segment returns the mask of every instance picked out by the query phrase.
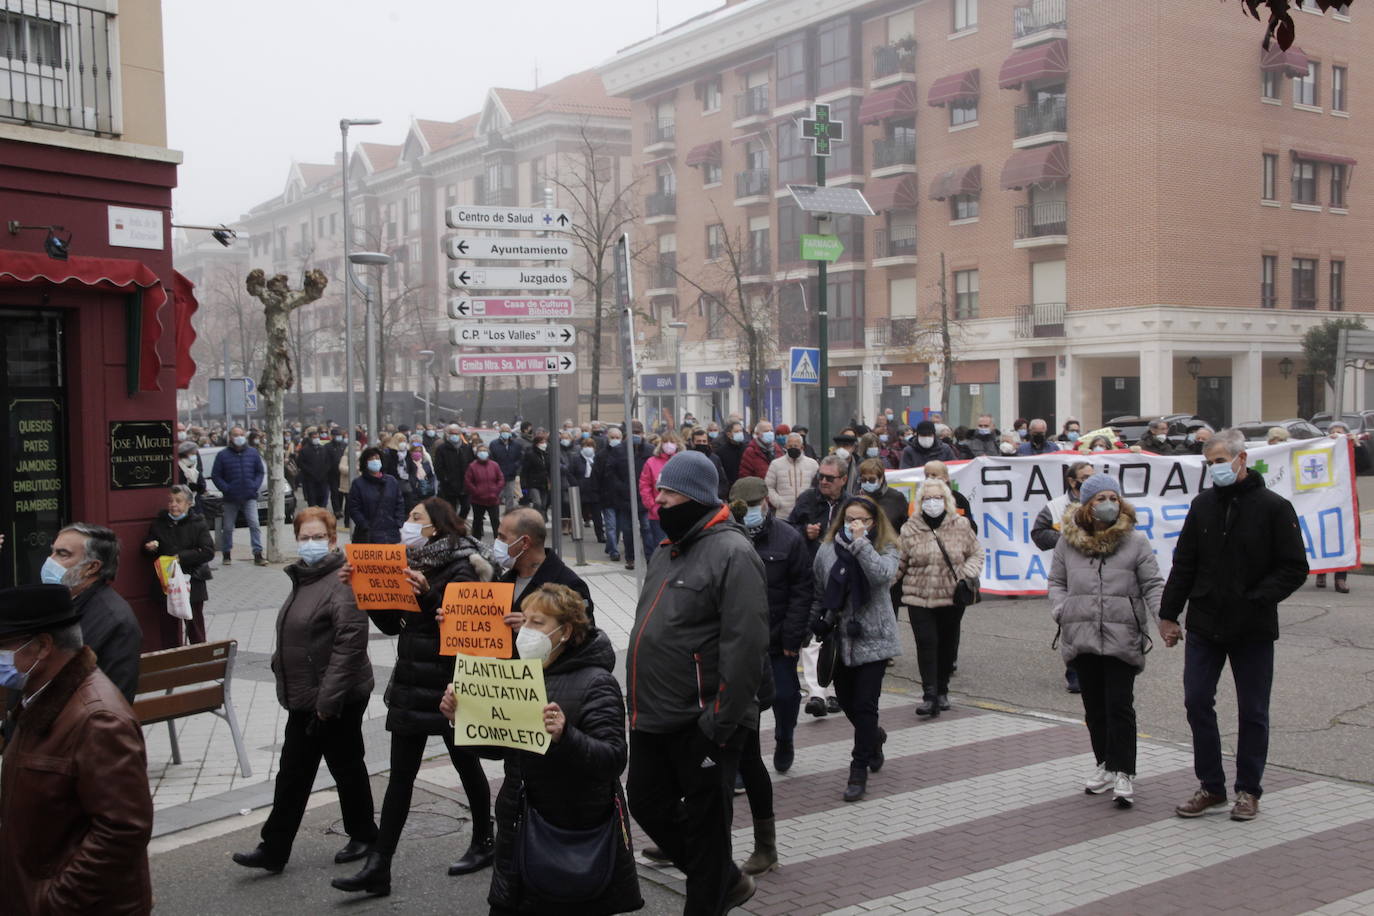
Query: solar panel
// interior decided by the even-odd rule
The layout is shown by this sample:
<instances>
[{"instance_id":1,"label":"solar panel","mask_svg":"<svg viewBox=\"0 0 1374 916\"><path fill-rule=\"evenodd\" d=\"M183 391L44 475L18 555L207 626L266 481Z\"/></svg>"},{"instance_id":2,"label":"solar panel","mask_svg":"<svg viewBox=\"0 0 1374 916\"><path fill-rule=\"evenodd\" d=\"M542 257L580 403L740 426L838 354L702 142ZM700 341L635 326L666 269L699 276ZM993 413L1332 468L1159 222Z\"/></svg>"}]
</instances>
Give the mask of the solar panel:
<instances>
[{"instance_id":1,"label":"solar panel","mask_svg":"<svg viewBox=\"0 0 1374 916\"><path fill-rule=\"evenodd\" d=\"M874 212L859 190L853 188L839 187L821 187L810 185L798 185L790 184L786 186L798 206L804 211L847 215L874 216Z\"/></svg>"}]
</instances>

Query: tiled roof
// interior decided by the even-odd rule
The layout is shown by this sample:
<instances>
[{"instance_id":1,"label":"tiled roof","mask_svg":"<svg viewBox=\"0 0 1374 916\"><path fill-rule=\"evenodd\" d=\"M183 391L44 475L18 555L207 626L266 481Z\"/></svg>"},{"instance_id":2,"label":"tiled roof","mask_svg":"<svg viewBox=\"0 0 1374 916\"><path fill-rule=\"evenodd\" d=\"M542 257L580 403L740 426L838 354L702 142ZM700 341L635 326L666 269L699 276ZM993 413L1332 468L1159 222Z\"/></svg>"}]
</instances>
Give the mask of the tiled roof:
<instances>
[{"instance_id":1,"label":"tiled roof","mask_svg":"<svg viewBox=\"0 0 1374 916\"><path fill-rule=\"evenodd\" d=\"M296 163L302 178L307 189L313 188L320 184L330 180L338 181L339 176L339 169L337 165L333 164L307 163Z\"/></svg>"},{"instance_id":2,"label":"tiled roof","mask_svg":"<svg viewBox=\"0 0 1374 916\"><path fill-rule=\"evenodd\" d=\"M375 174L386 171L394 167L398 164L402 148L399 144L395 145L372 143L362 143L358 145L364 152Z\"/></svg>"},{"instance_id":3,"label":"tiled roof","mask_svg":"<svg viewBox=\"0 0 1374 916\"><path fill-rule=\"evenodd\" d=\"M514 123L539 114L552 113L575 115L601 115L613 117L630 117L630 105L629 100L608 96L598 71L588 70L566 77L533 91L503 88L493 90Z\"/></svg>"},{"instance_id":4,"label":"tiled roof","mask_svg":"<svg viewBox=\"0 0 1374 916\"><path fill-rule=\"evenodd\" d=\"M481 116L474 114L452 122L417 119L415 123L422 134L431 152L439 150L471 137Z\"/></svg>"}]
</instances>

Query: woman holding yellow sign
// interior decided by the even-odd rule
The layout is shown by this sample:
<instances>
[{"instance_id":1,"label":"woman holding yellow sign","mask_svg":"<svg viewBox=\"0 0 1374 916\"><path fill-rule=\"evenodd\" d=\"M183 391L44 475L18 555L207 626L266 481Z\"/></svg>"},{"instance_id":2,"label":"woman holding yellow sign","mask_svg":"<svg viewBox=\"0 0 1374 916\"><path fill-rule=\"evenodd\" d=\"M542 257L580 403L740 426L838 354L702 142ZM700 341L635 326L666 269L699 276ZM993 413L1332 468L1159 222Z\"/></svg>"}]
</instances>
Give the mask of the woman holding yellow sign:
<instances>
[{"instance_id":1,"label":"woman holding yellow sign","mask_svg":"<svg viewBox=\"0 0 1374 916\"><path fill-rule=\"evenodd\" d=\"M484 547L468 535L466 524L442 498L432 497L414 505L400 531L407 548L407 576L418 598L419 611L375 610L367 612L379 631L398 636L397 659L385 696L388 707L386 727L391 734L391 772L382 807L378 838L362 870L351 878L334 879L330 884L340 890L386 896L391 892L391 861L409 813L414 784L429 736L441 736L466 793L474 822L471 844L465 855L448 870L453 876L487 868L493 857L489 786L478 756L468 748L454 747L452 729L437 709L446 685L451 684L452 658L441 655L437 611L449 582L492 581L495 570ZM340 574L348 582L353 570L345 565Z\"/></svg>"},{"instance_id":2,"label":"woman holding yellow sign","mask_svg":"<svg viewBox=\"0 0 1374 916\"><path fill-rule=\"evenodd\" d=\"M496 858L488 900L493 914L539 913L604 914L628 912L642 908L624 795L619 778L627 763L624 698L613 672L616 657L608 636L588 623L583 598L566 586L548 584L524 598L525 620L516 637L520 659L541 659L548 700L541 719L551 741L545 754L516 750L498 750L505 762L505 779L496 800L497 827ZM457 717L458 703L450 683L438 708L451 722Z\"/></svg>"}]
</instances>

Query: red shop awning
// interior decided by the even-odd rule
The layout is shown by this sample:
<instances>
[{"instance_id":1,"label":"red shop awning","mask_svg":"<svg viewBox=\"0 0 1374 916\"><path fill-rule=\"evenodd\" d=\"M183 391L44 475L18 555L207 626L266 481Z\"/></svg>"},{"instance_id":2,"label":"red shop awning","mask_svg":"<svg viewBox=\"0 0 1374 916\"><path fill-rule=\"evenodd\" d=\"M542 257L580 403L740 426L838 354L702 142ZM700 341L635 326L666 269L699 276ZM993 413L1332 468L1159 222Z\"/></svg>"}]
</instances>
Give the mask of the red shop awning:
<instances>
[{"instance_id":1,"label":"red shop awning","mask_svg":"<svg viewBox=\"0 0 1374 916\"><path fill-rule=\"evenodd\" d=\"M1261 49L1261 70L1265 72L1277 72L1290 77L1301 77L1306 75L1308 71L1308 57L1299 46L1293 45L1286 51L1282 50L1275 41L1267 50Z\"/></svg>"},{"instance_id":2,"label":"red shop awning","mask_svg":"<svg viewBox=\"0 0 1374 916\"><path fill-rule=\"evenodd\" d=\"M1016 150L1008 160L1001 174L1001 186L1005 189L1019 189L1033 185L1067 180L1069 175L1067 143L1061 142L1037 147Z\"/></svg>"},{"instance_id":3,"label":"red shop awning","mask_svg":"<svg viewBox=\"0 0 1374 916\"><path fill-rule=\"evenodd\" d=\"M722 159L722 142L718 140L695 146L690 150L685 159L685 166L694 167L707 163L720 163Z\"/></svg>"},{"instance_id":4,"label":"red shop awning","mask_svg":"<svg viewBox=\"0 0 1374 916\"><path fill-rule=\"evenodd\" d=\"M968 166L952 169L940 174L932 181L928 197L933 200L944 200L959 194L979 194L981 190L981 164L975 164Z\"/></svg>"},{"instance_id":5,"label":"red shop awning","mask_svg":"<svg viewBox=\"0 0 1374 916\"><path fill-rule=\"evenodd\" d=\"M1338 165L1353 166L1357 164L1357 160L1351 157L1334 154L1295 149L1291 149L1290 154L1295 159Z\"/></svg>"},{"instance_id":6,"label":"red shop awning","mask_svg":"<svg viewBox=\"0 0 1374 916\"><path fill-rule=\"evenodd\" d=\"M1016 50L1004 63L999 74L999 86L1003 89L1020 89L1024 83L1035 80L1066 77L1068 73L1067 39L1057 39L1050 42Z\"/></svg>"},{"instance_id":7,"label":"red shop awning","mask_svg":"<svg viewBox=\"0 0 1374 916\"><path fill-rule=\"evenodd\" d=\"M905 82L870 93L861 104L859 112L859 124L873 124L895 118L915 118L918 93L913 83Z\"/></svg>"},{"instance_id":8,"label":"red shop awning","mask_svg":"<svg viewBox=\"0 0 1374 916\"><path fill-rule=\"evenodd\" d=\"M928 94L927 103L933 107L939 107L958 99L975 98L980 94L980 70L974 69L939 78L932 84Z\"/></svg>"},{"instance_id":9,"label":"red shop awning","mask_svg":"<svg viewBox=\"0 0 1374 916\"><path fill-rule=\"evenodd\" d=\"M880 179L869 182L864 191L864 196L875 214L898 209L916 209L919 193L915 176L905 175Z\"/></svg>"},{"instance_id":10,"label":"red shop awning","mask_svg":"<svg viewBox=\"0 0 1374 916\"><path fill-rule=\"evenodd\" d=\"M169 298L160 278L144 263L127 259L72 256L66 261L58 261L36 253L0 251L0 287L30 287L48 285L92 288L138 295L141 299L138 379L136 388L141 391L161 391L158 379L161 366L156 347L163 329L156 315Z\"/></svg>"},{"instance_id":11,"label":"red shop awning","mask_svg":"<svg viewBox=\"0 0 1374 916\"><path fill-rule=\"evenodd\" d=\"M194 294L194 284L178 271L173 270L173 294L176 365L176 388L181 389L188 389L197 368L191 354L191 348L197 336L192 320L199 307L198 302Z\"/></svg>"}]
</instances>

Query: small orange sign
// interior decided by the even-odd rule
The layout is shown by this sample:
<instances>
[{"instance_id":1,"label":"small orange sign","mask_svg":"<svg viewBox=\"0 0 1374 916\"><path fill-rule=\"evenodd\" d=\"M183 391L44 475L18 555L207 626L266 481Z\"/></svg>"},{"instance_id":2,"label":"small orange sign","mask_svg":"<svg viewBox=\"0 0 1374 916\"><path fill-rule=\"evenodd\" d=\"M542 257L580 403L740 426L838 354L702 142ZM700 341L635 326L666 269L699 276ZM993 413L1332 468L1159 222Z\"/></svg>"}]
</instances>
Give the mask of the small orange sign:
<instances>
[{"instance_id":1,"label":"small orange sign","mask_svg":"<svg viewBox=\"0 0 1374 916\"><path fill-rule=\"evenodd\" d=\"M406 549L403 545L377 544L350 544L345 546L347 560L352 569L350 582L358 607L363 610L402 610L416 612L420 610L414 591L404 574L407 565Z\"/></svg>"},{"instance_id":2,"label":"small orange sign","mask_svg":"<svg viewBox=\"0 0 1374 916\"><path fill-rule=\"evenodd\" d=\"M514 583L476 582L454 582L447 585L442 602L443 616L440 632L440 655L462 655L507 659L513 655L513 630L503 618L512 610Z\"/></svg>"}]
</instances>

